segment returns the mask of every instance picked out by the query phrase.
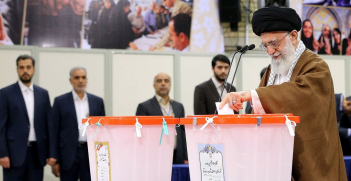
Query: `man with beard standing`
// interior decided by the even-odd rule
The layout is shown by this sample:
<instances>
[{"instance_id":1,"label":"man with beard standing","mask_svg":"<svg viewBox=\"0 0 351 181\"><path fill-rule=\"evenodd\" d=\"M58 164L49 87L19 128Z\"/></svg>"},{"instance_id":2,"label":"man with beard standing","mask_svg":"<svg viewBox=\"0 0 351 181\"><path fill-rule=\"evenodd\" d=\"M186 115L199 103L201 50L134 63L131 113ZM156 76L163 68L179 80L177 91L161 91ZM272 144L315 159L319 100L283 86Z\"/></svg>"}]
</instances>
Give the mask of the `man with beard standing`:
<instances>
[{"instance_id":1,"label":"man with beard standing","mask_svg":"<svg viewBox=\"0 0 351 181\"><path fill-rule=\"evenodd\" d=\"M266 51L271 58L271 63L261 81L259 88L249 91L244 91L236 93L229 93L222 101L220 108L227 103L234 110L242 109L242 103L246 101L251 101L255 114L290 113L296 116L300 116L301 123L296 126L295 134L292 169L292 180L299 181L308 181L312 180L325 181L347 181L346 172L340 143L336 116L333 83L330 71L326 62L320 57L305 47L302 41L298 39L298 32L301 28L301 20L298 14L291 8L268 7L257 10L253 15L252 22L253 32L262 38L261 48Z\"/></svg>"},{"instance_id":2,"label":"man with beard standing","mask_svg":"<svg viewBox=\"0 0 351 181\"><path fill-rule=\"evenodd\" d=\"M3 180L6 181L24 180L29 181L38 181L43 180L43 167L47 164L51 165L55 164L58 155L53 145L55 138L51 121L51 106L48 91L32 83L32 77L35 72L35 62L34 58L28 55L22 55L17 58L17 71L20 80L13 84L0 90L0 164L3 168Z\"/></svg>"},{"instance_id":3,"label":"man with beard standing","mask_svg":"<svg viewBox=\"0 0 351 181\"><path fill-rule=\"evenodd\" d=\"M195 88L194 99L194 114L197 115L214 114L216 110L215 102L218 102L221 94L224 83L229 71L230 63L229 59L225 55L217 54L212 60L212 67L213 75L210 80L202 83ZM221 98L221 99L225 97L228 92L235 92L236 90L234 86L230 86L227 82ZM230 89L229 91L229 87L231 87Z\"/></svg>"}]
</instances>

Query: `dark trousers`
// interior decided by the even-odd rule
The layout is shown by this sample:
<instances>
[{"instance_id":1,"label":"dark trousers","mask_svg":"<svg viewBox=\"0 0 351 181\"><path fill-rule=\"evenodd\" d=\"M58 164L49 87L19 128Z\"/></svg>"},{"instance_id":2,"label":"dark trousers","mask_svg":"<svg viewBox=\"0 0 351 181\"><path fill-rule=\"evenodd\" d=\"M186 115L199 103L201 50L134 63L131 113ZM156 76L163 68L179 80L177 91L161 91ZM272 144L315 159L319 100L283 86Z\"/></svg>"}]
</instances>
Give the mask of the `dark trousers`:
<instances>
[{"instance_id":1,"label":"dark trousers","mask_svg":"<svg viewBox=\"0 0 351 181\"><path fill-rule=\"evenodd\" d=\"M22 166L20 167L12 167L11 164L9 169L3 169L3 180L6 181L42 181L43 179L43 166L40 165L36 143L32 143L27 149L27 154L24 162Z\"/></svg>"},{"instance_id":2,"label":"dark trousers","mask_svg":"<svg viewBox=\"0 0 351 181\"><path fill-rule=\"evenodd\" d=\"M68 170L61 170L60 173L60 180L63 181L77 181L79 177L80 181L91 181L90 173L89 160L88 149L86 144L84 145L79 145L77 151L75 160L72 167Z\"/></svg>"}]
</instances>

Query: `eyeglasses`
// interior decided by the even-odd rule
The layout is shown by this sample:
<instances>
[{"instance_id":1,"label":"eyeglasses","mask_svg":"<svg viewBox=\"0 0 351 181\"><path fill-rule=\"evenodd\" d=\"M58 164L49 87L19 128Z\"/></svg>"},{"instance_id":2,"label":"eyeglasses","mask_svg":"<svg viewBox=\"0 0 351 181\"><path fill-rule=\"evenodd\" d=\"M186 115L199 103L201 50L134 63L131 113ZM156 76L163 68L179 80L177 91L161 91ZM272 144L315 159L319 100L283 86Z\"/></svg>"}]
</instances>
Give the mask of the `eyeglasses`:
<instances>
[{"instance_id":1,"label":"eyeglasses","mask_svg":"<svg viewBox=\"0 0 351 181\"><path fill-rule=\"evenodd\" d=\"M271 42L266 44L262 43L261 44L259 47L263 50L264 50L266 51L268 47L268 46L273 49L274 49L278 48L280 43L286 36L290 34L290 32L286 34L283 38L278 41Z\"/></svg>"}]
</instances>

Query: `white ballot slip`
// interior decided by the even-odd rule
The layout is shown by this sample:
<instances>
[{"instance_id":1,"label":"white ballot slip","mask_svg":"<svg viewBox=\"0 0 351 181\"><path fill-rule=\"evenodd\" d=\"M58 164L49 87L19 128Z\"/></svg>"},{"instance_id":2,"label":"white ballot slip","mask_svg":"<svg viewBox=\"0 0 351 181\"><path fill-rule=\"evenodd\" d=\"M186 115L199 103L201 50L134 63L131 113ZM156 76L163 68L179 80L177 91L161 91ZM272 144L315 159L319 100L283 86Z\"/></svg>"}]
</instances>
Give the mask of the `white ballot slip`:
<instances>
[{"instance_id":1,"label":"white ballot slip","mask_svg":"<svg viewBox=\"0 0 351 181\"><path fill-rule=\"evenodd\" d=\"M215 102L218 114L219 115L234 115L234 112L229 106L227 102L220 110L219 107L219 106L221 102Z\"/></svg>"}]
</instances>

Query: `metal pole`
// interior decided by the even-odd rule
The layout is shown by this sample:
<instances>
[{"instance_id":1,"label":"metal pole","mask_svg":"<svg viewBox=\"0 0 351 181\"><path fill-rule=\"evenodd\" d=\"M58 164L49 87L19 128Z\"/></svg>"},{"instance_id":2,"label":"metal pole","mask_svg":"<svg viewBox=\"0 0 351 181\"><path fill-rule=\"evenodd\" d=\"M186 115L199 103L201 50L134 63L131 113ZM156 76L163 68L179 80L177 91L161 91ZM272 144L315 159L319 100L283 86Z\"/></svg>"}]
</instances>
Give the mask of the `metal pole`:
<instances>
[{"instance_id":1,"label":"metal pole","mask_svg":"<svg viewBox=\"0 0 351 181\"><path fill-rule=\"evenodd\" d=\"M246 16L245 20L246 18L246 31L245 36L246 34L245 39L245 45L248 45L249 43L249 0L246 0L246 5L245 10Z\"/></svg>"}]
</instances>

